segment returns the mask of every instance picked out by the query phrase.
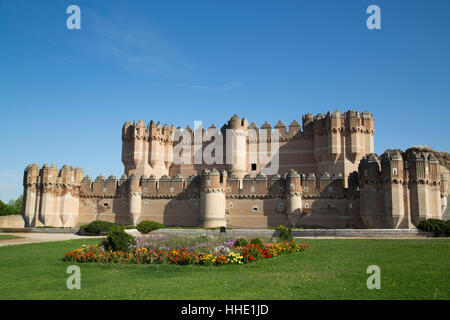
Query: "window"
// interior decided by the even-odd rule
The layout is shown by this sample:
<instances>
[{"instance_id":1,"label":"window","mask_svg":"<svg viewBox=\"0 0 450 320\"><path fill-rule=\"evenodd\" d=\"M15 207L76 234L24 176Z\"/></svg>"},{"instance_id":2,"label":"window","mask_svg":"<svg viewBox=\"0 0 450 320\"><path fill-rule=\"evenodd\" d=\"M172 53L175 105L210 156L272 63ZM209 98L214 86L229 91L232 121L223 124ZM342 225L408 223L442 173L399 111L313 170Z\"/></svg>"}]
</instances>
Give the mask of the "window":
<instances>
[{"instance_id":1,"label":"window","mask_svg":"<svg viewBox=\"0 0 450 320\"><path fill-rule=\"evenodd\" d=\"M231 201L229 204L230 209L231 208L233 208L233 203Z\"/></svg>"},{"instance_id":2,"label":"window","mask_svg":"<svg viewBox=\"0 0 450 320\"><path fill-rule=\"evenodd\" d=\"M148 207L148 202L146 202L148 201L144 202L144 206L147 207Z\"/></svg>"},{"instance_id":3,"label":"window","mask_svg":"<svg viewBox=\"0 0 450 320\"><path fill-rule=\"evenodd\" d=\"M168 190L172 193L174 192L174 188L172 187Z\"/></svg>"},{"instance_id":4,"label":"window","mask_svg":"<svg viewBox=\"0 0 450 320\"><path fill-rule=\"evenodd\" d=\"M252 209L253 212L257 212L259 210L258 206L253 206Z\"/></svg>"},{"instance_id":5,"label":"window","mask_svg":"<svg viewBox=\"0 0 450 320\"><path fill-rule=\"evenodd\" d=\"M257 164L256 163L252 163L251 165L251 169L252 171L256 171L257 169Z\"/></svg>"},{"instance_id":6,"label":"window","mask_svg":"<svg viewBox=\"0 0 450 320\"><path fill-rule=\"evenodd\" d=\"M393 168L392 171L393 174L397 174L397 168Z\"/></svg>"},{"instance_id":7,"label":"window","mask_svg":"<svg viewBox=\"0 0 450 320\"><path fill-rule=\"evenodd\" d=\"M309 205L309 203L305 203L305 207L307 210L310 206Z\"/></svg>"},{"instance_id":8,"label":"window","mask_svg":"<svg viewBox=\"0 0 450 320\"><path fill-rule=\"evenodd\" d=\"M143 190L144 192L145 194L147 192L147 188L145 186Z\"/></svg>"},{"instance_id":9,"label":"window","mask_svg":"<svg viewBox=\"0 0 450 320\"><path fill-rule=\"evenodd\" d=\"M284 206L283 203L280 202L278 206L280 208L278 209L283 209Z\"/></svg>"},{"instance_id":10,"label":"window","mask_svg":"<svg viewBox=\"0 0 450 320\"><path fill-rule=\"evenodd\" d=\"M255 187L253 186L251 186L251 191L252 193L255 192Z\"/></svg>"},{"instance_id":11,"label":"window","mask_svg":"<svg viewBox=\"0 0 450 320\"><path fill-rule=\"evenodd\" d=\"M279 190L279 192L283 192L284 191L283 187L280 187Z\"/></svg>"},{"instance_id":12,"label":"window","mask_svg":"<svg viewBox=\"0 0 450 320\"><path fill-rule=\"evenodd\" d=\"M107 192L107 188L103 188L103 193L106 193Z\"/></svg>"},{"instance_id":13,"label":"window","mask_svg":"<svg viewBox=\"0 0 450 320\"><path fill-rule=\"evenodd\" d=\"M328 192L331 193L332 192L332 188L330 185L328 188Z\"/></svg>"},{"instance_id":14,"label":"window","mask_svg":"<svg viewBox=\"0 0 450 320\"><path fill-rule=\"evenodd\" d=\"M210 186L210 180L207 180L206 182L206 186Z\"/></svg>"},{"instance_id":15,"label":"window","mask_svg":"<svg viewBox=\"0 0 450 320\"><path fill-rule=\"evenodd\" d=\"M103 208L104 206L105 208L109 206L110 205L106 202L104 202L103 204Z\"/></svg>"},{"instance_id":16,"label":"window","mask_svg":"<svg viewBox=\"0 0 450 320\"><path fill-rule=\"evenodd\" d=\"M304 187L304 191L307 192L308 192L308 187Z\"/></svg>"},{"instance_id":17,"label":"window","mask_svg":"<svg viewBox=\"0 0 450 320\"><path fill-rule=\"evenodd\" d=\"M199 206L198 202L194 203L194 208L198 208Z\"/></svg>"},{"instance_id":18,"label":"window","mask_svg":"<svg viewBox=\"0 0 450 320\"><path fill-rule=\"evenodd\" d=\"M231 192L231 187L227 187L227 192Z\"/></svg>"}]
</instances>

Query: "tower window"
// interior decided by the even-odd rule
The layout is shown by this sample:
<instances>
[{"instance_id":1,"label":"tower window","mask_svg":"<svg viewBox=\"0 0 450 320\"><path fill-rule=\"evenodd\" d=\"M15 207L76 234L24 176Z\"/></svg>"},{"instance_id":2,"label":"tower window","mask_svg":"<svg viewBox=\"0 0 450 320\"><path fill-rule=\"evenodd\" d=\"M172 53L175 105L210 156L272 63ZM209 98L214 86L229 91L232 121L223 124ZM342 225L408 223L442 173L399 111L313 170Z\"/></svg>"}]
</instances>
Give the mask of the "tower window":
<instances>
[{"instance_id":1,"label":"tower window","mask_svg":"<svg viewBox=\"0 0 450 320\"><path fill-rule=\"evenodd\" d=\"M252 171L256 171L257 169L257 164L256 163L252 163L251 165L251 169Z\"/></svg>"},{"instance_id":2,"label":"tower window","mask_svg":"<svg viewBox=\"0 0 450 320\"><path fill-rule=\"evenodd\" d=\"M254 186L251 186L251 191L252 193L256 191L255 190Z\"/></svg>"},{"instance_id":3,"label":"tower window","mask_svg":"<svg viewBox=\"0 0 450 320\"><path fill-rule=\"evenodd\" d=\"M392 171L393 174L397 174L397 168L393 168Z\"/></svg>"}]
</instances>

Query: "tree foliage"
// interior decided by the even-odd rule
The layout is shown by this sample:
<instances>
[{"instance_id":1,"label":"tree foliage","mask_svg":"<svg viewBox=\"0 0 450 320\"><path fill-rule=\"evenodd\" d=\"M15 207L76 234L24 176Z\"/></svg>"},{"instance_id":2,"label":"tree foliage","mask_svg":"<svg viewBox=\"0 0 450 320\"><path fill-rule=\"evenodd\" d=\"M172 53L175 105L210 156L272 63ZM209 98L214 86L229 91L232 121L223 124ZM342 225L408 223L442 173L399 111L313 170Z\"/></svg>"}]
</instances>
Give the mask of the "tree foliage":
<instances>
[{"instance_id":1,"label":"tree foliage","mask_svg":"<svg viewBox=\"0 0 450 320\"><path fill-rule=\"evenodd\" d=\"M11 215L20 215L22 212L23 195L21 195L18 199L14 200L11 200L6 204L0 200L0 216Z\"/></svg>"}]
</instances>

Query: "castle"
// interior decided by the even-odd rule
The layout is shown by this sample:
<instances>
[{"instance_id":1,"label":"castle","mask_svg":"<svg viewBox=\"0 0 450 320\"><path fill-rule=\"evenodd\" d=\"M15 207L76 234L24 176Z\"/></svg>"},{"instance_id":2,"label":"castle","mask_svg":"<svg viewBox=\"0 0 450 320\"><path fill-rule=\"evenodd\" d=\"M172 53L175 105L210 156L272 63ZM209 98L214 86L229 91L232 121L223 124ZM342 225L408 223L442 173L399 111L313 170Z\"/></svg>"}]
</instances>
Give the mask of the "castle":
<instances>
[{"instance_id":1,"label":"castle","mask_svg":"<svg viewBox=\"0 0 450 320\"><path fill-rule=\"evenodd\" d=\"M65 165L59 170L55 165L44 164L42 168L36 164L27 165L24 174L24 199L23 216L26 226L79 226L95 220L104 220L126 225L134 225L144 220L154 220L169 226L184 226L250 228L263 228L281 225L294 227L347 228L414 228L421 219L441 218L447 206L447 186L448 168L440 162L432 151L413 149L401 150L388 150L379 157L374 153L374 120L370 112L348 111L344 113L336 112L316 115L308 114L302 116L302 126L295 119L288 127L280 121L273 128L266 122L260 127L234 115L220 130L213 125L206 130L199 126L194 130L189 127L183 129L151 122L146 126L144 121L126 122L122 129L122 159L125 173L118 179L112 175L106 178L100 174L94 181L83 174L83 170Z\"/></svg>"}]
</instances>

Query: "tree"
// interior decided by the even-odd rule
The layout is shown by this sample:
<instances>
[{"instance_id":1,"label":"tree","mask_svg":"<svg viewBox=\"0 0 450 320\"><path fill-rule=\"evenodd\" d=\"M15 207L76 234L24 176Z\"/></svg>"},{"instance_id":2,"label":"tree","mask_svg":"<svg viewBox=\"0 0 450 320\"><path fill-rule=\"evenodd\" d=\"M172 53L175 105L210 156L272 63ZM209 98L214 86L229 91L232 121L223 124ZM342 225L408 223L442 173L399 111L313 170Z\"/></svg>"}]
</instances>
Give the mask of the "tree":
<instances>
[{"instance_id":1,"label":"tree","mask_svg":"<svg viewBox=\"0 0 450 320\"><path fill-rule=\"evenodd\" d=\"M0 200L0 216L9 215L18 215L22 213L23 197L23 195L20 195L18 199L14 200L11 200L6 204Z\"/></svg>"}]
</instances>

